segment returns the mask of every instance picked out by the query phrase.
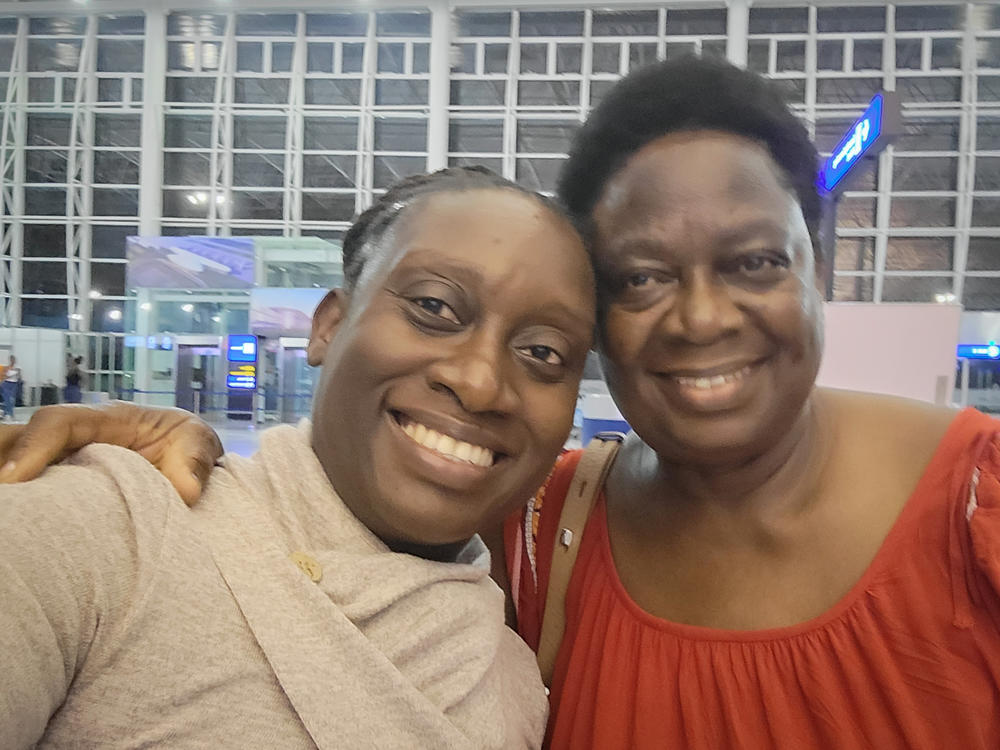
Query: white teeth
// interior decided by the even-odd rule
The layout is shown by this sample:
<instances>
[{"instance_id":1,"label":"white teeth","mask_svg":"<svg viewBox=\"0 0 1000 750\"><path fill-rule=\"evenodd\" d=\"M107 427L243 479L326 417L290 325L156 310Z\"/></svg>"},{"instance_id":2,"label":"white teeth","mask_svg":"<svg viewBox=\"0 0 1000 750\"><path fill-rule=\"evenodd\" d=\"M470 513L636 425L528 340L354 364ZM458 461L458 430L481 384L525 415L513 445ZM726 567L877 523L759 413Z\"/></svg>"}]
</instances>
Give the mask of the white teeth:
<instances>
[{"instance_id":1,"label":"white teeth","mask_svg":"<svg viewBox=\"0 0 1000 750\"><path fill-rule=\"evenodd\" d=\"M681 386L695 388L701 390L707 390L742 380L751 371L751 366L748 365L734 372L708 377L699 377L695 378L679 376L675 376L675 379Z\"/></svg>"},{"instance_id":2,"label":"white teeth","mask_svg":"<svg viewBox=\"0 0 1000 750\"><path fill-rule=\"evenodd\" d=\"M438 432L419 423L408 422L400 425L405 434L417 443L425 447L449 458L486 468L492 466L494 462L493 452L489 449L481 446L477 446Z\"/></svg>"}]
</instances>

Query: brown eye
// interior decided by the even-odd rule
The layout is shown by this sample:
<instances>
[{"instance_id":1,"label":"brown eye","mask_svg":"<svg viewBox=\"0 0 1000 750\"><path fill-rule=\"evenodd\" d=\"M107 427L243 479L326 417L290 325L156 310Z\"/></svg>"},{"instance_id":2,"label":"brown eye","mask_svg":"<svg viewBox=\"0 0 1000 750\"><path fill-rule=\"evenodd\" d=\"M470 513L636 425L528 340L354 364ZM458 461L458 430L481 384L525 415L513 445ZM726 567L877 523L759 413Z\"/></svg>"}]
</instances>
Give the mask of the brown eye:
<instances>
[{"instance_id":1,"label":"brown eye","mask_svg":"<svg viewBox=\"0 0 1000 750\"><path fill-rule=\"evenodd\" d=\"M420 297L412 299L412 302L423 311L435 317L441 318L457 324L460 322L456 313L446 302L434 297Z\"/></svg>"},{"instance_id":2,"label":"brown eye","mask_svg":"<svg viewBox=\"0 0 1000 750\"><path fill-rule=\"evenodd\" d=\"M626 285L631 288L639 288L648 284L652 280L648 273L636 273L626 277Z\"/></svg>"},{"instance_id":3,"label":"brown eye","mask_svg":"<svg viewBox=\"0 0 1000 750\"><path fill-rule=\"evenodd\" d=\"M554 348L544 345L533 345L526 348L532 358L537 359L547 364L558 365L564 363L561 356Z\"/></svg>"}]
</instances>

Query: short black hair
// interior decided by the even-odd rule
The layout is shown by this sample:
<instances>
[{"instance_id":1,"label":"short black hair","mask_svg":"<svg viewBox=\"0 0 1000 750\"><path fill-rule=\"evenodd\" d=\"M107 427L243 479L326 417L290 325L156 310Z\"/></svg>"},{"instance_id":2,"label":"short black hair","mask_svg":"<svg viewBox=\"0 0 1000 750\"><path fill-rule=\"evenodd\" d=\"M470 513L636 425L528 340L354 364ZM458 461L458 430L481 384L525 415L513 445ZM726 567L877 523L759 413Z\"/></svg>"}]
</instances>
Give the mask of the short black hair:
<instances>
[{"instance_id":1,"label":"short black hair","mask_svg":"<svg viewBox=\"0 0 1000 750\"><path fill-rule=\"evenodd\" d=\"M819 234L822 206L815 182L820 159L804 125L793 115L774 84L760 76L719 59L688 56L643 67L620 80L595 109L575 137L568 160L561 173L556 192L576 224L591 234L591 213L608 182L631 155L650 142L675 131L716 130L747 137L764 145L787 179L800 204L817 259L821 260Z\"/></svg>"},{"instance_id":2,"label":"short black hair","mask_svg":"<svg viewBox=\"0 0 1000 750\"><path fill-rule=\"evenodd\" d=\"M479 166L447 168L430 173L406 177L393 184L375 203L358 217L343 238L342 249L344 284L349 291L355 286L371 253L371 249L377 245L391 226L405 213L406 209L420 198L435 193L490 189L512 190L533 198L555 214L569 221L566 211L553 200L504 178L489 169Z\"/></svg>"}]
</instances>

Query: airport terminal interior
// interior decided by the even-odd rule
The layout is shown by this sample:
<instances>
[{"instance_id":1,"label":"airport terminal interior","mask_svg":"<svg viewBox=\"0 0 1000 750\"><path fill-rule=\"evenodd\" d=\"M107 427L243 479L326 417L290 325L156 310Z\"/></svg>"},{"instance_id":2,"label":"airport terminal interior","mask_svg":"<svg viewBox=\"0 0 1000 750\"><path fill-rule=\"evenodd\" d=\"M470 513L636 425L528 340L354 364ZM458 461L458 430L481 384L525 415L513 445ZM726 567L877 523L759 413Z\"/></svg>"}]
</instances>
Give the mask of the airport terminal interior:
<instances>
[{"instance_id":1,"label":"airport terminal interior","mask_svg":"<svg viewBox=\"0 0 1000 750\"><path fill-rule=\"evenodd\" d=\"M451 165L484 165L532 190L551 194L574 132L617 78L651 61L691 54L724 58L774 79L812 135L837 187L828 195L835 259L827 303L828 349L836 347L839 371L821 370L820 381L1000 412L1000 6L994 2L875 3L686 0L678 3L535 1L500 7L485 0L226 1L30 0L0 5L0 365L15 357L21 380L15 421L24 421L41 405L67 400L67 374L76 371L84 404L116 399L189 409L218 426L231 449L253 447L255 431L270 424L294 422L309 414L316 371L304 359L310 316L325 292L341 283L340 241L351 220L398 178ZM577 423L616 420L593 362L581 390Z\"/></svg>"}]
</instances>

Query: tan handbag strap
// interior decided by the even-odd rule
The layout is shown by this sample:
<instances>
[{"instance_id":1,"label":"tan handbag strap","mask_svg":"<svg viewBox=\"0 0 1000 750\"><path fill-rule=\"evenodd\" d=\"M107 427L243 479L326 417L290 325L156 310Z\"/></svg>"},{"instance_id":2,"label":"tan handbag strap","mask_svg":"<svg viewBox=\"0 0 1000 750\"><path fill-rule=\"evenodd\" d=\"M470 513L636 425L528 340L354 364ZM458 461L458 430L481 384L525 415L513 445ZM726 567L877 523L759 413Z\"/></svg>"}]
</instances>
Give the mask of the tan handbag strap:
<instances>
[{"instance_id":1,"label":"tan handbag strap","mask_svg":"<svg viewBox=\"0 0 1000 750\"><path fill-rule=\"evenodd\" d=\"M573 568L587 521L624 437L623 433L603 432L595 436L587 446L574 473L561 512L557 536L554 546L537 656L537 660L545 685L550 686L556 658L565 630L565 599Z\"/></svg>"}]
</instances>

